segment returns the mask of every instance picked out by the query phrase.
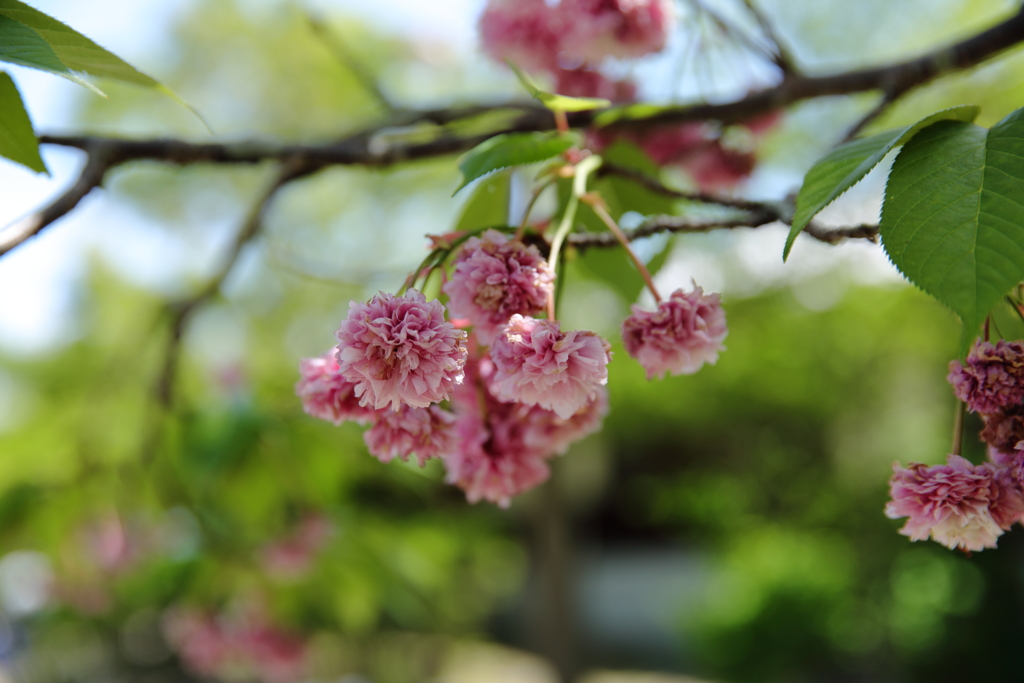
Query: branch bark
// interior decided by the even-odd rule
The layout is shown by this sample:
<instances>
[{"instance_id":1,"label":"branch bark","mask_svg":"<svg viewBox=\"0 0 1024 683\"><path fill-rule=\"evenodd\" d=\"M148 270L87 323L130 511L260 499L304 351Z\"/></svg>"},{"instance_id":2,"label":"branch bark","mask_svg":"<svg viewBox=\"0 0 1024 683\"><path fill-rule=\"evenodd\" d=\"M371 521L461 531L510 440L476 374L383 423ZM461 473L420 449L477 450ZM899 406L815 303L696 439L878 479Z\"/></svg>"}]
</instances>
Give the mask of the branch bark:
<instances>
[{"instance_id":1,"label":"branch bark","mask_svg":"<svg viewBox=\"0 0 1024 683\"><path fill-rule=\"evenodd\" d=\"M224 143L195 143L173 139L127 140L109 137L42 135L40 143L83 149L90 159L77 182L64 194L37 213L0 232L0 256L14 248L72 210L84 196L101 184L106 171L125 162L151 160L180 165L200 163L229 164L252 164L270 160L299 164L310 173L331 165L357 165L379 167L463 152L500 133L524 131L543 131L555 129L555 119L549 111L534 103L510 103L402 113L385 124L323 145L276 144L264 141ZM941 75L977 65L1024 41L1024 6L1017 13L989 29L967 39L910 60L875 68L854 70L826 76L807 76L788 72L780 84L732 102L717 104L699 104L660 108L656 113L633 119L624 110L622 118L607 125L612 128L639 128L696 120L715 120L726 124L740 122L809 98L881 90L885 102ZM432 122L440 126L502 109L520 112L508 126L465 138L441 127L436 138L426 141L402 142L397 128L419 122ZM576 128L589 125L606 110L570 113L569 124Z\"/></svg>"},{"instance_id":2,"label":"branch bark","mask_svg":"<svg viewBox=\"0 0 1024 683\"><path fill-rule=\"evenodd\" d=\"M173 387L180 351L180 344L186 326L192 314L215 295L234 266L243 248L255 238L261 230L266 212L272 200L280 189L290 182L313 172L316 167L294 160L283 165L275 177L260 194L249 210L219 268L202 289L190 298L168 305L170 316L170 331L162 368L156 382L155 393L159 402L167 408L171 405L173 398Z\"/></svg>"}]
</instances>

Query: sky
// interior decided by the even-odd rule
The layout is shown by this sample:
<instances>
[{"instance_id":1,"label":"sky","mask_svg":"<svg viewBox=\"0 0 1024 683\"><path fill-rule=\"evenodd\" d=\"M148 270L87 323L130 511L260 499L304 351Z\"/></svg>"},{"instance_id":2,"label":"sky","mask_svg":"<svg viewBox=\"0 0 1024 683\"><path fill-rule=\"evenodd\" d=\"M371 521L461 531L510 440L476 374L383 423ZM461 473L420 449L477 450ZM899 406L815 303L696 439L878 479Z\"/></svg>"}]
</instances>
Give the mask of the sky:
<instances>
[{"instance_id":1,"label":"sky","mask_svg":"<svg viewBox=\"0 0 1024 683\"><path fill-rule=\"evenodd\" d=\"M141 276L167 262L159 257L163 245L157 240L118 240L140 218L104 200L101 192L93 192L69 215L0 260L0 349L8 353L27 356L40 355L71 342L75 334L76 290L93 251L116 252L117 261L130 271L134 263ZM696 276L710 288L733 286L736 294L753 293L767 283L784 279L806 280L845 263L869 282L898 280L879 249L868 245L848 245L839 249L814 245L798 249L785 269L777 255L780 230L755 231L728 257L675 258L659 277L664 287L686 286ZM161 63L174 55L169 33L177 18L201 0L30 0L30 4L70 25L144 71L159 78ZM475 22L484 0L448 0L425 3L420 0L307 0L301 4L314 12L354 14L378 25L385 33L424 37L447 44L458 53L472 55L477 48ZM46 203L74 180L83 162L81 153L48 145L41 149L52 176L40 176L0 159L0 226L8 225ZM15 78L38 131L73 132L71 98L80 97L80 87L55 76L5 65ZM838 222L876 220L881 175L833 212ZM750 189L765 196L782 194L799 177L766 171L754 177ZM634 74L645 83L666 83L674 61L671 57L646 63ZM247 0L241 6L257 11L278 0ZM659 99L677 94L648 90L646 94ZM740 272L742 277L727 277L726 272ZM816 286L807 291L821 293L822 287Z\"/></svg>"}]
</instances>

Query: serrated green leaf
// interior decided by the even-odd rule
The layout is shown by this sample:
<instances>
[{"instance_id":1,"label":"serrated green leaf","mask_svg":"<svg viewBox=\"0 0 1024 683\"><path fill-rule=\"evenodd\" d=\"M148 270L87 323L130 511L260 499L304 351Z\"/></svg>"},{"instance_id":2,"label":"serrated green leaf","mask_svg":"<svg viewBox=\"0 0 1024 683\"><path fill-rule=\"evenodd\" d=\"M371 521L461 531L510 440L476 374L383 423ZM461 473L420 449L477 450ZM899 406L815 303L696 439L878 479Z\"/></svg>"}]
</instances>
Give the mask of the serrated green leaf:
<instances>
[{"instance_id":1,"label":"serrated green leaf","mask_svg":"<svg viewBox=\"0 0 1024 683\"><path fill-rule=\"evenodd\" d=\"M559 134L531 132L527 133L511 133L499 135L488 139L468 152L461 160L459 167L464 179L453 195L474 180L494 171L504 168L543 161L558 155L572 147L574 143L572 137Z\"/></svg>"},{"instance_id":2,"label":"serrated green leaf","mask_svg":"<svg viewBox=\"0 0 1024 683\"><path fill-rule=\"evenodd\" d=\"M49 173L40 155L38 141L20 95L14 82L7 73L0 72L0 155L40 173Z\"/></svg>"},{"instance_id":3,"label":"serrated green leaf","mask_svg":"<svg viewBox=\"0 0 1024 683\"><path fill-rule=\"evenodd\" d=\"M606 108L611 106L611 101L598 98L586 98L570 97L546 92L540 88L534 80L510 61L505 61L513 71L522 85L533 98L537 99L549 109L553 111L572 112Z\"/></svg>"},{"instance_id":4,"label":"serrated green leaf","mask_svg":"<svg viewBox=\"0 0 1024 683\"><path fill-rule=\"evenodd\" d=\"M18 0L0 0L0 46L12 40L20 46L13 55L4 55L0 48L0 60L40 69L66 77L102 95L102 91L77 75L82 73L156 89L190 110L209 127L198 112L173 91L65 24ZM30 36L33 32L43 43ZM44 44L49 50L42 49Z\"/></svg>"},{"instance_id":5,"label":"serrated green leaf","mask_svg":"<svg viewBox=\"0 0 1024 683\"><path fill-rule=\"evenodd\" d=\"M20 22L0 14L0 61L45 71L66 78L95 92L101 96L105 96L100 90L75 74L64 64L49 43L36 31Z\"/></svg>"},{"instance_id":6,"label":"serrated green leaf","mask_svg":"<svg viewBox=\"0 0 1024 683\"><path fill-rule=\"evenodd\" d=\"M474 190L472 194L463 207L452 231L458 232L494 226L505 225L508 220L508 207L510 191L510 171L503 171L495 174L481 182Z\"/></svg>"},{"instance_id":7,"label":"serrated green leaf","mask_svg":"<svg viewBox=\"0 0 1024 683\"><path fill-rule=\"evenodd\" d=\"M813 217L867 175L892 149L906 143L924 129L940 121L953 121L974 122L980 110L977 106L964 105L937 112L911 125L851 141L836 148L816 163L807 174L798 196L794 218L784 247L783 260L787 259L796 238Z\"/></svg>"},{"instance_id":8,"label":"serrated green leaf","mask_svg":"<svg viewBox=\"0 0 1024 683\"><path fill-rule=\"evenodd\" d=\"M159 83L147 75L140 72L133 67L91 40L63 23L18 0L0 0L0 16L16 21L38 33L50 46L67 69L101 77L132 83L149 87L160 87Z\"/></svg>"},{"instance_id":9,"label":"serrated green leaf","mask_svg":"<svg viewBox=\"0 0 1024 683\"><path fill-rule=\"evenodd\" d=\"M987 314L1024 276L1024 110L1019 110L988 130L968 122L952 121L936 123L913 137L902 149L891 169L882 212L881 237L889 258L913 283L952 309L963 321L965 340L973 340Z\"/></svg>"}]
</instances>

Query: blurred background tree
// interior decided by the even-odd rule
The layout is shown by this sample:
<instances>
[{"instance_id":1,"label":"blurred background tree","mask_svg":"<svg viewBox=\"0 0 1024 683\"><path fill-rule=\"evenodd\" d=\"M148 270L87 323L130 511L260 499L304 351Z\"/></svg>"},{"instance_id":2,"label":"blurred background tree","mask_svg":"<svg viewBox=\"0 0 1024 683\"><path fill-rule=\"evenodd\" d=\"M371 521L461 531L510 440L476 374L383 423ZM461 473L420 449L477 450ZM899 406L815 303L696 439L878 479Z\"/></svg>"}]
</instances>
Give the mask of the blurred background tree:
<instances>
[{"instance_id":1,"label":"blurred background tree","mask_svg":"<svg viewBox=\"0 0 1024 683\"><path fill-rule=\"evenodd\" d=\"M120 166L74 216L0 262L0 470L0 658L5 676L36 683L88 680L367 681L631 681L644 670L735 682L1016 680L1022 668L1024 542L1017 531L1003 538L1000 552L966 557L931 544L911 545L881 513L892 461L938 462L946 452L954 399L943 379L959 335L954 317L899 278L876 245L799 243L787 266L780 262L785 226L650 239L641 249L665 255L658 277L668 290L691 280L724 294L731 330L723 358L697 375L650 383L619 346L610 369L611 412L603 429L554 463L553 480L501 510L444 485L440 465L381 464L369 457L354 425L334 426L307 418L293 392L298 358L322 353L350 301L395 288L423 255L423 233L446 233L463 211L452 157L382 169L330 168L286 186L220 287L184 326L172 409L156 398L175 303L196 292L215 274L251 202L275 171L269 165L172 167L144 161ZM126 40L122 53L195 103L220 138L323 142L380 122L393 108L445 107L515 98L519 88L507 70L484 61L467 40L481 3L454 6L460 25L408 29L426 10L385 2L374 11L320 1L313 26L307 8L285 3L210 0L147 5L162 38ZM794 56L811 74L896 60L979 31L1017 6L992 0L830 2L762 4ZM651 100L724 98L764 83L705 18L685 14L667 54L637 65L631 74ZM757 199L793 191L807 169L872 103L855 95L796 104L763 142L754 174L738 190ZM204 136L194 118L152 93L110 84L108 101L89 94L47 96L63 107L34 112L42 127L121 136ZM981 67L916 90L874 126L901 125L943 106L976 102L988 124L1022 104L1024 62L1016 49ZM572 253L562 309L567 320L617 340L617 324L640 293L637 275L599 251ZM834 223L875 220L884 168L823 216ZM72 151L46 148L56 181L33 185L11 166L10 203L65 181L78 159ZM37 5L93 36L112 19L74 17L69 2ZM998 321L1009 338L1019 324L1007 315ZM54 320L26 328L30 310Z\"/></svg>"}]
</instances>

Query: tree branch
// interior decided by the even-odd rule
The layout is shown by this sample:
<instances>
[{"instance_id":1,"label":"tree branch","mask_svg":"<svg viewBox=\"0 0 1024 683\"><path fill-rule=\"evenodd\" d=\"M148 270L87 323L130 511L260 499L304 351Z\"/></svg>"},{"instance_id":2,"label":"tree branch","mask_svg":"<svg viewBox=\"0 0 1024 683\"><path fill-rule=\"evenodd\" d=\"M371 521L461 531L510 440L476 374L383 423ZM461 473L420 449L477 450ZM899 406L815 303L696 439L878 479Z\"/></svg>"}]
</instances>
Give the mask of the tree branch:
<instances>
[{"instance_id":1,"label":"tree branch","mask_svg":"<svg viewBox=\"0 0 1024 683\"><path fill-rule=\"evenodd\" d=\"M523 131L547 131L556 127L553 115L535 103L512 103L401 113L387 123L323 145L276 144L263 141L224 143L194 143L171 139L129 140L102 137L42 135L39 142L83 149L91 158L76 184L45 209L0 233L0 256L70 211L86 194L101 183L104 173L118 164L139 160L152 160L181 165L200 163L229 164L252 164L270 160L300 162L309 173L331 165L357 165L378 167L463 152L500 133ZM624 116L607 127L635 128L698 120L715 120L729 125L814 97L882 90L889 99L944 74L977 65L1024 41L1024 6L1017 13L997 25L970 38L936 50L921 57L886 66L815 77L789 73L780 84L732 102L717 104L699 104L660 108L656 113L638 118ZM399 126L410 126L417 122L432 122L440 126L498 110L519 111L510 125L481 134L463 137L443 128L431 140L402 141ZM574 127L588 126L602 110L570 113L569 122ZM681 197L703 201L701 197ZM731 205L715 199L710 202Z\"/></svg>"},{"instance_id":2,"label":"tree branch","mask_svg":"<svg viewBox=\"0 0 1024 683\"><path fill-rule=\"evenodd\" d=\"M688 233L707 232L720 229L747 228L755 228L777 222L785 224L778 210L770 205L766 205L761 209L736 218L712 220L672 216L652 216L636 228L623 231L629 241L661 233ZM877 238L878 225L861 225L849 227L829 228L811 222L802 232L815 239L833 245L848 239L867 239L874 242ZM614 235L606 233L575 233L568 236L568 241L579 249L611 247L618 245Z\"/></svg>"},{"instance_id":3,"label":"tree branch","mask_svg":"<svg viewBox=\"0 0 1024 683\"><path fill-rule=\"evenodd\" d=\"M98 142L82 146L87 153L87 161L77 180L67 191L41 210L15 223L0 231L0 257L37 234L49 225L74 209L84 197L101 184L103 178L110 167L110 149L108 145Z\"/></svg>"},{"instance_id":4,"label":"tree branch","mask_svg":"<svg viewBox=\"0 0 1024 683\"><path fill-rule=\"evenodd\" d=\"M280 189L288 183L313 172L317 167L310 166L297 159L284 163L276 176L259 195L247 214L219 268L203 288L190 298L167 305L171 318L169 335L162 368L155 385L155 394L160 403L166 407L170 406L173 399L173 385L180 353L180 343L188 321L195 310L215 295L234 266L243 248L260 232L269 204Z\"/></svg>"}]
</instances>

